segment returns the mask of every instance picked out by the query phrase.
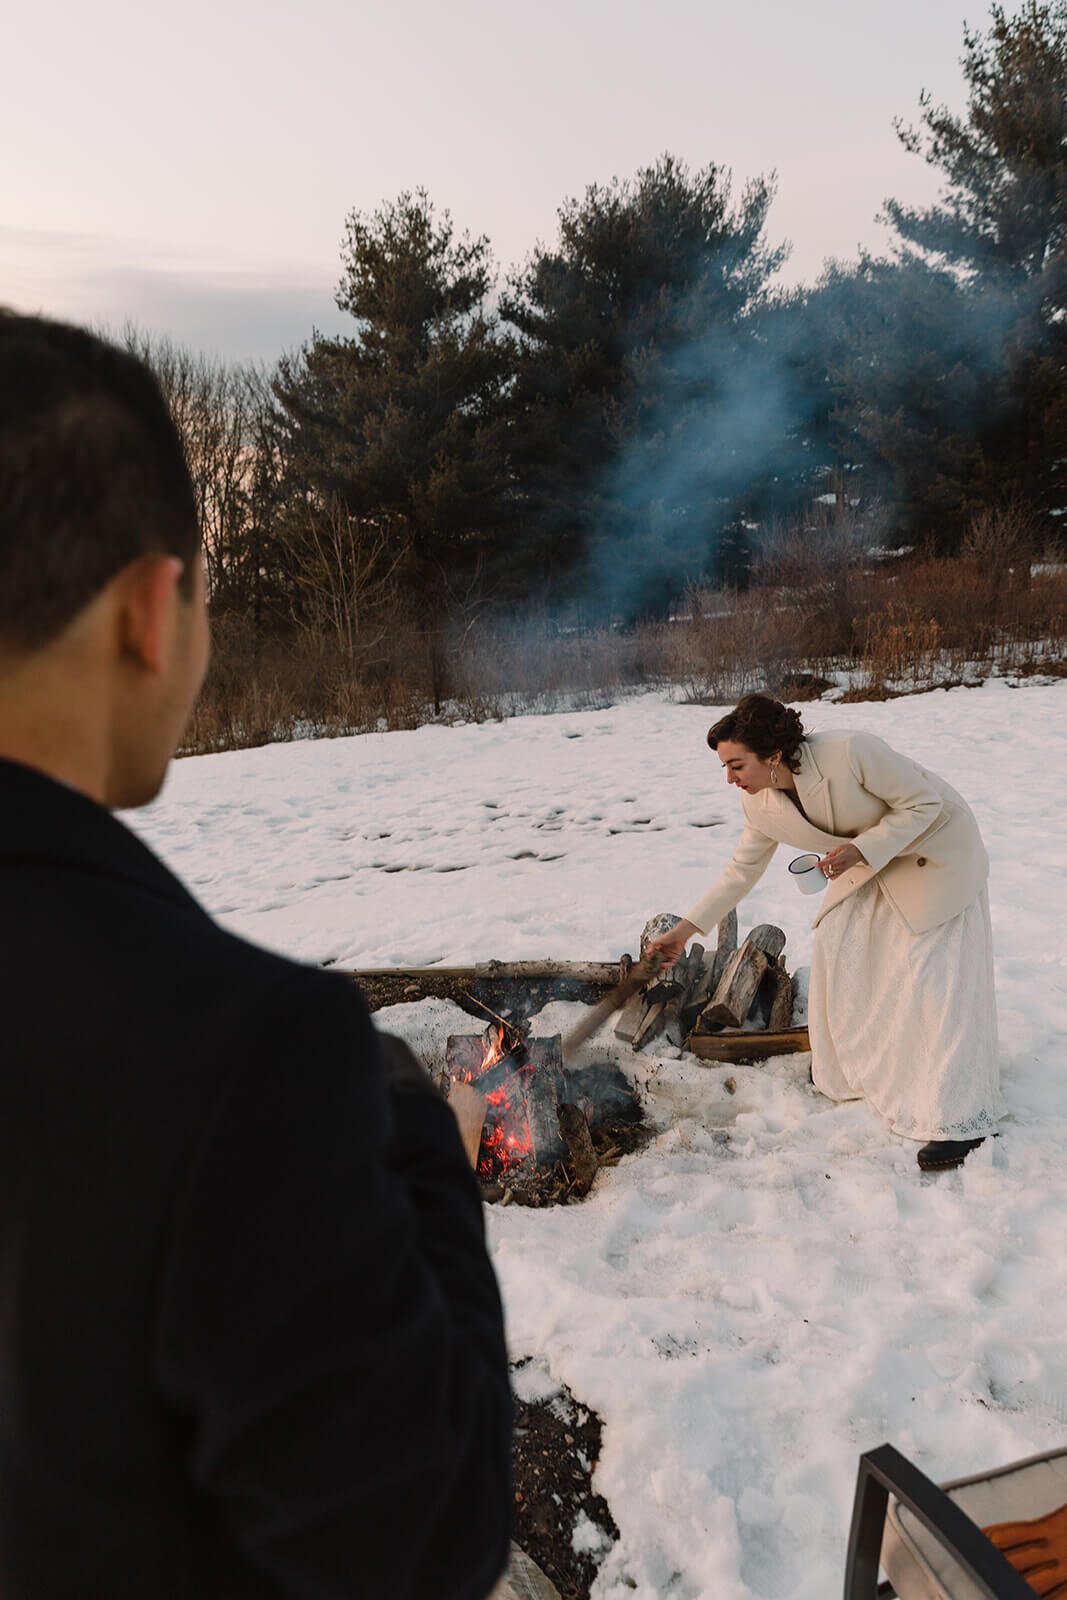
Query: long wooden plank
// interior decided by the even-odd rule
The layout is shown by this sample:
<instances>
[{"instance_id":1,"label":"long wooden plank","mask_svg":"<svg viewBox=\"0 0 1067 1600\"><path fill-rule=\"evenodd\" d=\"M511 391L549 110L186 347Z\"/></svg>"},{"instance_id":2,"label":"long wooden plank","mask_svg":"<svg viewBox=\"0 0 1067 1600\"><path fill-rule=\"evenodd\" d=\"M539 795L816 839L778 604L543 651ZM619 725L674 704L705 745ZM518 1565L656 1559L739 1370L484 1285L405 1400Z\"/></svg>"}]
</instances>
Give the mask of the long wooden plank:
<instances>
[{"instance_id":1,"label":"long wooden plank","mask_svg":"<svg viewBox=\"0 0 1067 1600\"><path fill-rule=\"evenodd\" d=\"M811 1048L808 1028L802 1027L772 1032L761 1030L750 1032L723 1032L712 1034L691 1034L686 1048L700 1059L710 1061L737 1062L760 1060L778 1055L807 1051Z\"/></svg>"},{"instance_id":2,"label":"long wooden plank","mask_svg":"<svg viewBox=\"0 0 1067 1600\"><path fill-rule=\"evenodd\" d=\"M613 985L619 981L619 963L600 962L534 961L508 962L494 961L468 966L384 967L355 969L331 968L355 979L392 977L413 980L443 978L471 981L478 979L541 979L564 978L599 984Z\"/></svg>"}]
</instances>

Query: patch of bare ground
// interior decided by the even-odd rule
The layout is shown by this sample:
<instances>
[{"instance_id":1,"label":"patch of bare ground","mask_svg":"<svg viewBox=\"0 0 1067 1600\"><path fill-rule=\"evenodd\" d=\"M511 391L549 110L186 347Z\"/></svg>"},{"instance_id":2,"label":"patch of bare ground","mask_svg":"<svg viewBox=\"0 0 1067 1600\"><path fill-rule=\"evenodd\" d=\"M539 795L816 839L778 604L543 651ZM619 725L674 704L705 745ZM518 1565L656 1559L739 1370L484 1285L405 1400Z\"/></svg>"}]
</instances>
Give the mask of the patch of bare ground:
<instances>
[{"instance_id":1,"label":"patch of bare ground","mask_svg":"<svg viewBox=\"0 0 1067 1600\"><path fill-rule=\"evenodd\" d=\"M592 1489L592 1477L600 1454L602 1426L599 1418L565 1390L551 1398L528 1403L516 1400L514 1456L514 1540L555 1584L563 1600L587 1600L602 1559L620 1534L605 1500Z\"/></svg>"}]
</instances>

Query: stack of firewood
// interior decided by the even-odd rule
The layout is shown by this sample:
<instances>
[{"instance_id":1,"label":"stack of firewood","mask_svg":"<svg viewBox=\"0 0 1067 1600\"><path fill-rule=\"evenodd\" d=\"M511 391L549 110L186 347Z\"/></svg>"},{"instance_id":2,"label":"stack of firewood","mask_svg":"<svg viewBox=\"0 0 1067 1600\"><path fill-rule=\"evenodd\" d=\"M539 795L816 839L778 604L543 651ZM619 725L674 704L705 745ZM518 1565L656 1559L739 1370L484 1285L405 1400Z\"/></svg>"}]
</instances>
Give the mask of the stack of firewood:
<instances>
[{"instance_id":1,"label":"stack of firewood","mask_svg":"<svg viewBox=\"0 0 1067 1600\"><path fill-rule=\"evenodd\" d=\"M736 911L719 923L716 949L710 952L697 943L670 968L636 993L622 1010L615 1027L616 1036L637 1050L664 1033L670 1044L686 1048L703 1059L729 1061L760 1059L811 1048L806 1027L793 1028L794 982L782 959L786 941L781 929L769 924L758 925L739 947ZM678 919L661 915L649 922L642 936L642 953L646 944Z\"/></svg>"}]
</instances>

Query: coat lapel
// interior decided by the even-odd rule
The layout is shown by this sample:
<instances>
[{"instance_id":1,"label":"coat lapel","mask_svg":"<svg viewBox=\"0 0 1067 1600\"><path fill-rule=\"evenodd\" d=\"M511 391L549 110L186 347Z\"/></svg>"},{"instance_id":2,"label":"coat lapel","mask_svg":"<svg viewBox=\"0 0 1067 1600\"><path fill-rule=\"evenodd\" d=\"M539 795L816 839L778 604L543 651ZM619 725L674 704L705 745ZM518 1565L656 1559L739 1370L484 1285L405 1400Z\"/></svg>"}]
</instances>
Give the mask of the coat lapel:
<instances>
[{"instance_id":1,"label":"coat lapel","mask_svg":"<svg viewBox=\"0 0 1067 1600\"><path fill-rule=\"evenodd\" d=\"M821 772L807 743L800 746L800 771L793 776L802 811L781 788L766 787L753 797L744 799L743 806L756 825L770 837L804 851L817 850L821 855L843 841L833 832L833 815L828 782Z\"/></svg>"},{"instance_id":2,"label":"coat lapel","mask_svg":"<svg viewBox=\"0 0 1067 1600\"><path fill-rule=\"evenodd\" d=\"M828 834L834 835L834 820L828 782L819 769L809 743L805 740L801 743L799 751L800 771L793 776L798 798L805 814L813 825ZM792 802L786 798L785 804L791 806Z\"/></svg>"}]
</instances>

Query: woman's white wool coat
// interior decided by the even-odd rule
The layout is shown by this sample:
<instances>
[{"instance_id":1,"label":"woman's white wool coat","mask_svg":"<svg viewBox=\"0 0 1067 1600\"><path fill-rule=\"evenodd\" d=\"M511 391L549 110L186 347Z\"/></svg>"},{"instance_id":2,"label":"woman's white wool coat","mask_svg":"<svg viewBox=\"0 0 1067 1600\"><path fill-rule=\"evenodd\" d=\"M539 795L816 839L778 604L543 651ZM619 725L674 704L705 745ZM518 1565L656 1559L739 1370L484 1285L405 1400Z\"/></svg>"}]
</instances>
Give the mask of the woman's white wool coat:
<instances>
[{"instance_id":1,"label":"woman's white wool coat","mask_svg":"<svg viewBox=\"0 0 1067 1600\"><path fill-rule=\"evenodd\" d=\"M793 776L803 815L785 792L773 786L741 797L746 824L730 863L685 917L706 933L755 887L780 843L823 856L844 842L853 842L866 860L830 882L812 927L842 900L873 879L913 933L922 933L951 919L977 898L988 877L988 859L976 822L964 799L947 783L869 733L838 731L808 735L799 748L800 771Z\"/></svg>"}]
</instances>

